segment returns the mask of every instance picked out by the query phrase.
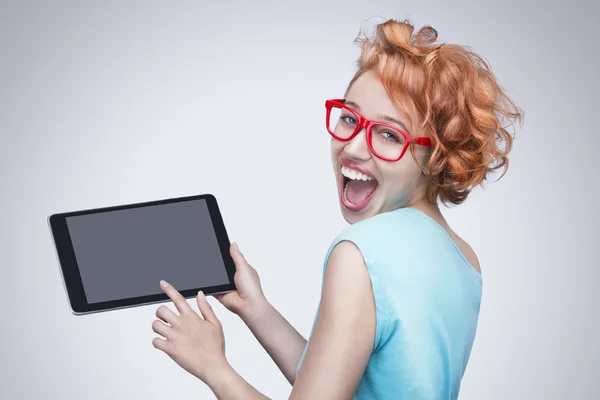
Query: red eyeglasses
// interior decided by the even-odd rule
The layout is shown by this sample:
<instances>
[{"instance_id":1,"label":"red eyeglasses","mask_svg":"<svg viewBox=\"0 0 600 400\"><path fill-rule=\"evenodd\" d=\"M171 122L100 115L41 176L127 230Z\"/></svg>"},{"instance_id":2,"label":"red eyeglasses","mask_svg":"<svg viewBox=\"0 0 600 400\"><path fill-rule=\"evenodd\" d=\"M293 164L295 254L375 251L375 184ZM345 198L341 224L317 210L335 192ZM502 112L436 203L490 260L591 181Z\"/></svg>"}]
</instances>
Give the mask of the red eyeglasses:
<instances>
[{"instance_id":1,"label":"red eyeglasses","mask_svg":"<svg viewBox=\"0 0 600 400\"><path fill-rule=\"evenodd\" d=\"M361 129L365 128L367 133L366 137L369 148L372 153L379 158L388 161L394 162L400 160L409 146L412 139L417 144L425 146L432 146L430 138L425 136L419 137L413 137L408 133L395 126L381 122L367 119L345 104L346 99L333 99L325 101L326 111L326 121L328 132L336 139L342 141L349 141L356 136Z\"/></svg>"}]
</instances>

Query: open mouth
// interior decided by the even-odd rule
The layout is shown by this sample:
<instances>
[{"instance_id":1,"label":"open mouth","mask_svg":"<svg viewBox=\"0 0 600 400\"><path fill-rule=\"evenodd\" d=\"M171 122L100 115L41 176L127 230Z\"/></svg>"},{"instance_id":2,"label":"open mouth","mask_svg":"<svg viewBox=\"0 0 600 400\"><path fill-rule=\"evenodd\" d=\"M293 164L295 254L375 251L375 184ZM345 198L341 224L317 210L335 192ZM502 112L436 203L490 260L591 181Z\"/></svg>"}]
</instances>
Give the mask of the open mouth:
<instances>
[{"instance_id":1,"label":"open mouth","mask_svg":"<svg viewBox=\"0 0 600 400\"><path fill-rule=\"evenodd\" d=\"M353 177L348 177L348 170L342 172L341 177L340 200L343 206L352 211L359 211L365 208L369 203L377 189L378 183L376 179L372 177L358 176L352 172L349 174Z\"/></svg>"}]
</instances>

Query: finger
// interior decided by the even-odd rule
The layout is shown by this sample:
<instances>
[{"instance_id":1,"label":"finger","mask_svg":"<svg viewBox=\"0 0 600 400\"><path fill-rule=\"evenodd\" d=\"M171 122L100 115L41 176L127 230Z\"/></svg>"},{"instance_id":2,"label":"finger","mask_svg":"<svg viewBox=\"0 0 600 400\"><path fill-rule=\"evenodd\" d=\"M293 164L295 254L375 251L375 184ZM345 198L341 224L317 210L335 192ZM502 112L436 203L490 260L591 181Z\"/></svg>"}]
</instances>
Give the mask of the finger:
<instances>
[{"instance_id":1,"label":"finger","mask_svg":"<svg viewBox=\"0 0 600 400\"><path fill-rule=\"evenodd\" d=\"M171 285L163 280L161 280L160 284L161 288L169 297L173 302L178 310L180 314L188 313L188 312L193 311L183 296Z\"/></svg>"},{"instance_id":2,"label":"finger","mask_svg":"<svg viewBox=\"0 0 600 400\"><path fill-rule=\"evenodd\" d=\"M159 320L154 320L152 324L152 328L154 332L162 336L167 339L169 339L171 335L172 331L172 328L163 322Z\"/></svg>"},{"instance_id":3,"label":"finger","mask_svg":"<svg viewBox=\"0 0 600 400\"><path fill-rule=\"evenodd\" d=\"M211 305L206 299L202 291L199 291L197 297L197 301L199 309L202 315L206 321L211 322L214 326L220 327L220 322L213 310Z\"/></svg>"},{"instance_id":4,"label":"finger","mask_svg":"<svg viewBox=\"0 0 600 400\"><path fill-rule=\"evenodd\" d=\"M162 305L157 309L156 314L156 316L165 322L171 325L172 326L177 323L177 319L178 317L174 312L164 305Z\"/></svg>"},{"instance_id":5,"label":"finger","mask_svg":"<svg viewBox=\"0 0 600 400\"><path fill-rule=\"evenodd\" d=\"M239 249L236 242L230 246L230 254L232 257L236 265L236 267L239 266L244 265L248 265L248 264L244 256Z\"/></svg>"},{"instance_id":6,"label":"finger","mask_svg":"<svg viewBox=\"0 0 600 400\"><path fill-rule=\"evenodd\" d=\"M167 353L169 352L169 344L167 340L165 339L160 338L156 337L152 341L153 346L158 349Z\"/></svg>"}]
</instances>

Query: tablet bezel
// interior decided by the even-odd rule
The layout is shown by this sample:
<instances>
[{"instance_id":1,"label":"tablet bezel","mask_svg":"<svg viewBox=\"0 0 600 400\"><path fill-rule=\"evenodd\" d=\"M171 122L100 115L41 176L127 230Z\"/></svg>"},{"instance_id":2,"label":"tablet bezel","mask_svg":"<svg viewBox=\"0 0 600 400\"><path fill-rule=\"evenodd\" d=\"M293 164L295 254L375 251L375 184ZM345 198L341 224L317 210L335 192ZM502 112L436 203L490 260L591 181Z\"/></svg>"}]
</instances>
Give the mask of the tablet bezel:
<instances>
[{"instance_id":1,"label":"tablet bezel","mask_svg":"<svg viewBox=\"0 0 600 400\"><path fill-rule=\"evenodd\" d=\"M73 246L66 222L67 217L138 208L205 199L230 283L221 285L195 288L179 291L186 298L195 297L200 289L207 295L211 295L236 290L234 281L235 265L229 251L230 243L220 210L215 196L211 194L202 194L180 197L90 209L51 214L47 219L51 235L53 239L64 288L67 295L72 313L76 315L80 315L104 311L128 308L170 301L168 296L162 292L157 281L157 294L93 303L88 303L85 293Z\"/></svg>"}]
</instances>

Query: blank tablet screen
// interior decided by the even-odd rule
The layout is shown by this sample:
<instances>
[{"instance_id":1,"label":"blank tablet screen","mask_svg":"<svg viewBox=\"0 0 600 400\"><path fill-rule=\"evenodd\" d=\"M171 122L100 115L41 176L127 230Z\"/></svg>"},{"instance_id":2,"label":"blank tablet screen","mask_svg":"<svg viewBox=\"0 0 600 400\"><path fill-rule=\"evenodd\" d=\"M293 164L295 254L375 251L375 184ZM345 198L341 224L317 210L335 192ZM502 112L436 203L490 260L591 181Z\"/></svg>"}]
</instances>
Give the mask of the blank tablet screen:
<instances>
[{"instance_id":1,"label":"blank tablet screen","mask_svg":"<svg viewBox=\"0 0 600 400\"><path fill-rule=\"evenodd\" d=\"M230 283L214 230L206 200L197 199L189 201L66 217L67 224L88 303L94 303L162 293L158 283L162 279L168 281L179 291L201 287L216 286Z\"/></svg>"}]
</instances>

